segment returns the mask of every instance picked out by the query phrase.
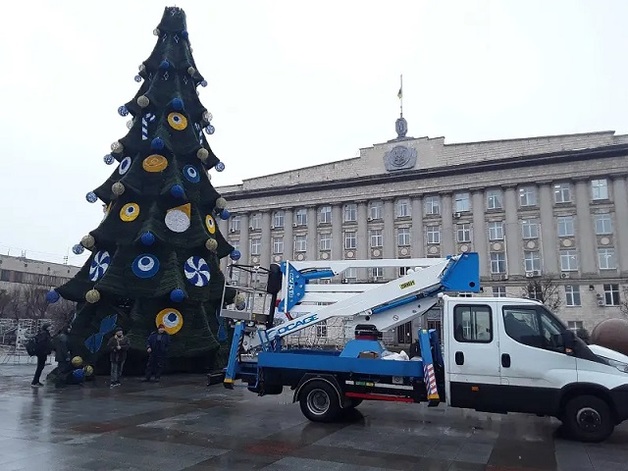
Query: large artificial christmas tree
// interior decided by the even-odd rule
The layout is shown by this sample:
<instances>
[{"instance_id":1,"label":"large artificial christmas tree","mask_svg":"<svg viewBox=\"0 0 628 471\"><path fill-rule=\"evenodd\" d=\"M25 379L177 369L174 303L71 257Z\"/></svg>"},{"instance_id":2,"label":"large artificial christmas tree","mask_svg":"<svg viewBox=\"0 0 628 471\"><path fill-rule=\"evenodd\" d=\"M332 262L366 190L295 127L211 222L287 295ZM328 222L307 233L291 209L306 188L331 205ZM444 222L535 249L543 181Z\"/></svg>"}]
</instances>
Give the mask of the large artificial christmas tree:
<instances>
[{"instance_id":1,"label":"large artificial christmas tree","mask_svg":"<svg viewBox=\"0 0 628 471\"><path fill-rule=\"evenodd\" d=\"M78 254L85 248L92 251L90 258L72 280L48 293L48 301L53 302L61 297L78 303L76 315L72 323L71 344L74 355L79 355L102 371L108 367L107 341L115 326L121 326L130 338L131 346L125 368L126 373L142 373L146 358L145 338L161 323L172 337L166 367L170 371L205 371L222 366L230 338L219 315L223 294L224 279L218 261L229 254L236 260L239 254L223 239L215 219L230 217L223 200L211 184L208 173L213 168L221 171L225 168L208 145L204 133L212 134L211 115L198 99L197 86L207 84L196 68L188 36L184 11L175 7L166 7L160 24L154 32L158 39L152 54L141 66L136 80L143 83L133 99L118 109L119 115L132 115L127 135L111 145L111 153L105 156L106 164L119 164L107 181L87 195L87 200L93 203L99 199L104 203L105 215L99 226L84 237L74 249Z\"/></svg>"}]
</instances>

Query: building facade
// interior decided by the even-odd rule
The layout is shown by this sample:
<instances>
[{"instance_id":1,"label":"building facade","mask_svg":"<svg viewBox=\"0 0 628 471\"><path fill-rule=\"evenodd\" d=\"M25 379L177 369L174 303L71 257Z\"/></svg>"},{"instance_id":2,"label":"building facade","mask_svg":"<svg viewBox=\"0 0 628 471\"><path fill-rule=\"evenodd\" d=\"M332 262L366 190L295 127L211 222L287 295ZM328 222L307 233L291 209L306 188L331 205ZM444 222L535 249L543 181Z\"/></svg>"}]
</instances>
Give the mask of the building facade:
<instances>
[{"instance_id":1,"label":"building facade","mask_svg":"<svg viewBox=\"0 0 628 471\"><path fill-rule=\"evenodd\" d=\"M222 222L221 230L242 255L240 262L264 266L284 260L362 259L439 257L473 250L480 254L482 295L539 297L541 290L553 295L556 313L572 328L591 329L603 319L621 316L628 274L628 135L600 132L454 144L446 144L443 138L410 138L400 134L396 139L361 149L359 157L246 180L241 184L217 188L227 200L232 217ZM379 269L349 271L344 276L348 282L381 282L403 274L403 270ZM406 344L414 329L407 325L398 329L394 341ZM430 315L421 325L438 326L438 315Z\"/></svg>"},{"instance_id":2,"label":"building facade","mask_svg":"<svg viewBox=\"0 0 628 471\"><path fill-rule=\"evenodd\" d=\"M0 291L5 290L10 291L27 286L34 286L49 289L64 283L74 276L80 269L80 267L37 260L29 259L25 257L18 257L6 255L0 255Z\"/></svg>"}]
</instances>

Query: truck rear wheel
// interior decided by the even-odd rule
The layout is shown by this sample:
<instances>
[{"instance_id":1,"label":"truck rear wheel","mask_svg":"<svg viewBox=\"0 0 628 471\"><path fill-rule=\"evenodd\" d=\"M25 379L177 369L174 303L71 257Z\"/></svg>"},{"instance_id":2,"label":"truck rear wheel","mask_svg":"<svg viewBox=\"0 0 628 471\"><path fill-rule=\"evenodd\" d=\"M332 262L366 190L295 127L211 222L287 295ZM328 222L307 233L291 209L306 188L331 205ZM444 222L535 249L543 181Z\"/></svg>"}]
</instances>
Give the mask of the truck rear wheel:
<instances>
[{"instance_id":1,"label":"truck rear wheel","mask_svg":"<svg viewBox=\"0 0 628 471\"><path fill-rule=\"evenodd\" d=\"M335 420L338 416L341 410L338 398L338 394L334 387L325 381L319 380L314 380L305 385L299 395L300 408L303 414L310 420L316 422L330 422Z\"/></svg>"},{"instance_id":2,"label":"truck rear wheel","mask_svg":"<svg viewBox=\"0 0 628 471\"><path fill-rule=\"evenodd\" d=\"M599 442L604 440L610 436L614 429L614 423L609 405L603 400L595 396L589 395L582 395L569 400L566 405L564 412L563 423L566 427L569 434L574 438L580 441L587 442Z\"/></svg>"}]
</instances>

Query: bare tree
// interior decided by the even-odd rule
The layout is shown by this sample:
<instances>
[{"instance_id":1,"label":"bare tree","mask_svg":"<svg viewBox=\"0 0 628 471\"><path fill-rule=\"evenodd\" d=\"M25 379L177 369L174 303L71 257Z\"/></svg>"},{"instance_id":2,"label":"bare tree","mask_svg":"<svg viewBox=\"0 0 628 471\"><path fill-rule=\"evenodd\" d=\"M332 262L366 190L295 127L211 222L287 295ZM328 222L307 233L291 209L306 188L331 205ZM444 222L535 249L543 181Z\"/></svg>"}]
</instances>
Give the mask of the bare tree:
<instances>
[{"instance_id":1,"label":"bare tree","mask_svg":"<svg viewBox=\"0 0 628 471\"><path fill-rule=\"evenodd\" d=\"M562 299L559 292L559 286L551 275L545 275L541 277L530 278L523 289L524 296L537 300L543 303L550 311L554 312L562 305Z\"/></svg>"},{"instance_id":2,"label":"bare tree","mask_svg":"<svg viewBox=\"0 0 628 471\"><path fill-rule=\"evenodd\" d=\"M23 299L23 303L25 311L25 317L33 319L40 319L45 318L50 305L46 300L46 296L47 290L41 287L34 285L27 285L21 288L21 292Z\"/></svg>"},{"instance_id":3,"label":"bare tree","mask_svg":"<svg viewBox=\"0 0 628 471\"><path fill-rule=\"evenodd\" d=\"M619 305L620 311L620 312L624 317L628 318L628 286L623 286L622 289L622 294Z\"/></svg>"},{"instance_id":4,"label":"bare tree","mask_svg":"<svg viewBox=\"0 0 628 471\"><path fill-rule=\"evenodd\" d=\"M12 293L9 291L4 289L0 291L0 318L5 318L5 313L9 312L11 306L12 298Z\"/></svg>"}]
</instances>

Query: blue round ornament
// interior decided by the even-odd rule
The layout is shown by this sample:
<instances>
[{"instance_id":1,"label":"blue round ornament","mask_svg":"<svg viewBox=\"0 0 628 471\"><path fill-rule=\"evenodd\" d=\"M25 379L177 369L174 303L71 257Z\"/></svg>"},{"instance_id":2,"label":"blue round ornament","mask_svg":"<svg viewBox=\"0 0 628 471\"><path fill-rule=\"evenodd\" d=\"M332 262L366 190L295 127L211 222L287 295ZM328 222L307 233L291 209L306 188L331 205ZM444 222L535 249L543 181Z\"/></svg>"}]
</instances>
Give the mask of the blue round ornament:
<instances>
[{"instance_id":1,"label":"blue round ornament","mask_svg":"<svg viewBox=\"0 0 628 471\"><path fill-rule=\"evenodd\" d=\"M239 260L241 257L241 253L239 250L235 249L230 253L230 258L235 261Z\"/></svg>"},{"instance_id":2,"label":"blue round ornament","mask_svg":"<svg viewBox=\"0 0 628 471\"><path fill-rule=\"evenodd\" d=\"M48 303L55 303L59 301L60 297L59 293L55 290L51 290L46 294L45 298Z\"/></svg>"},{"instance_id":3,"label":"blue round ornament","mask_svg":"<svg viewBox=\"0 0 628 471\"><path fill-rule=\"evenodd\" d=\"M136 75L134 78L135 81L139 83L140 82L142 81L142 77L140 75Z\"/></svg>"},{"instance_id":4,"label":"blue round ornament","mask_svg":"<svg viewBox=\"0 0 628 471\"><path fill-rule=\"evenodd\" d=\"M170 192L173 197L178 198L183 198L184 196L184 190L182 186L178 184L176 184L171 187Z\"/></svg>"},{"instance_id":5,"label":"blue round ornament","mask_svg":"<svg viewBox=\"0 0 628 471\"><path fill-rule=\"evenodd\" d=\"M181 36L186 39L187 39L189 35L187 30L183 30L181 33Z\"/></svg>"},{"instance_id":6,"label":"blue round ornament","mask_svg":"<svg viewBox=\"0 0 628 471\"><path fill-rule=\"evenodd\" d=\"M160 150L164 148L164 144L163 140L159 137L155 137L151 142L151 148L155 150Z\"/></svg>"},{"instance_id":7,"label":"blue round ornament","mask_svg":"<svg viewBox=\"0 0 628 471\"><path fill-rule=\"evenodd\" d=\"M223 220L227 220L229 219L231 215L229 211L227 209L223 209L220 213L220 218Z\"/></svg>"},{"instance_id":8,"label":"blue round ornament","mask_svg":"<svg viewBox=\"0 0 628 471\"><path fill-rule=\"evenodd\" d=\"M129 113L128 108L127 110L126 106L123 105L118 108L118 112L120 116L127 116Z\"/></svg>"},{"instance_id":9,"label":"blue round ornament","mask_svg":"<svg viewBox=\"0 0 628 471\"><path fill-rule=\"evenodd\" d=\"M84 370L81 368L77 369L75 369L72 374L72 375L74 379L82 381L84 378Z\"/></svg>"},{"instance_id":10,"label":"blue round ornament","mask_svg":"<svg viewBox=\"0 0 628 471\"><path fill-rule=\"evenodd\" d=\"M96 202L98 198L96 194L95 193L90 191L86 195L86 200L90 203L94 203Z\"/></svg>"},{"instance_id":11,"label":"blue round ornament","mask_svg":"<svg viewBox=\"0 0 628 471\"><path fill-rule=\"evenodd\" d=\"M78 244L75 244L72 248L73 253L77 255L79 255L83 253L85 249L82 245Z\"/></svg>"},{"instance_id":12,"label":"blue round ornament","mask_svg":"<svg viewBox=\"0 0 628 471\"><path fill-rule=\"evenodd\" d=\"M225 164L222 162L218 162L215 166L214 168L219 172L221 172L225 170Z\"/></svg>"},{"instance_id":13,"label":"blue round ornament","mask_svg":"<svg viewBox=\"0 0 628 471\"><path fill-rule=\"evenodd\" d=\"M171 291L170 296L170 300L174 302L178 303L183 301L185 297L184 291L180 288L176 288Z\"/></svg>"},{"instance_id":14,"label":"blue round ornament","mask_svg":"<svg viewBox=\"0 0 628 471\"><path fill-rule=\"evenodd\" d=\"M148 232L143 233L140 238L143 245L147 246L151 246L155 241L155 236L150 231L146 231Z\"/></svg>"},{"instance_id":15,"label":"blue round ornament","mask_svg":"<svg viewBox=\"0 0 628 471\"><path fill-rule=\"evenodd\" d=\"M209 125L205 127L205 131L209 134L211 135L214 134L215 130L215 127L213 125Z\"/></svg>"},{"instance_id":16,"label":"blue round ornament","mask_svg":"<svg viewBox=\"0 0 628 471\"><path fill-rule=\"evenodd\" d=\"M110 165L114 163L115 159L111 154L108 154L103 157L103 161L108 165Z\"/></svg>"},{"instance_id":17,"label":"blue round ornament","mask_svg":"<svg viewBox=\"0 0 628 471\"><path fill-rule=\"evenodd\" d=\"M200 84L201 84L202 87L206 87L208 84L206 80L202 80Z\"/></svg>"},{"instance_id":18,"label":"blue round ornament","mask_svg":"<svg viewBox=\"0 0 628 471\"><path fill-rule=\"evenodd\" d=\"M167 70L170 66L170 64L168 60L162 60L159 66L160 69L163 70Z\"/></svg>"},{"instance_id":19,"label":"blue round ornament","mask_svg":"<svg viewBox=\"0 0 628 471\"><path fill-rule=\"evenodd\" d=\"M183 109L184 105L183 100L179 98L175 98L171 101L171 105L174 110L179 111Z\"/></svg>"},{"instance_id":20,"label":"blue round ornament","mask_svg":"<svg viewBox=\"0 0 628 471\"><path fill-rule=\"evenodd\" d=\"M158 261L157 257L151 254L142 254L135 258L132 264L132 271L137 277L142 279L151 278L156 275L159 270L160 266L159 259Z\"/></svg>"}]
</instances>

